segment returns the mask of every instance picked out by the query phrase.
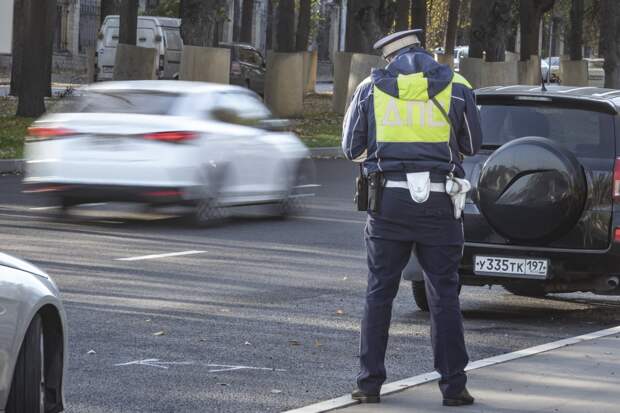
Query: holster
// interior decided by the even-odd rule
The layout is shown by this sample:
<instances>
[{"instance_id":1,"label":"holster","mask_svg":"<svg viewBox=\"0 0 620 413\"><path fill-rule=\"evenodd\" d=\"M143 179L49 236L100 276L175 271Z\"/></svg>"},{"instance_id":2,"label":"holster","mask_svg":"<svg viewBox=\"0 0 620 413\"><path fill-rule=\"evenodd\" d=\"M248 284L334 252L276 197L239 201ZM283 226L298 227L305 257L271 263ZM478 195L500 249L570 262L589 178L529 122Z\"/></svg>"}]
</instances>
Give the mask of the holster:
<instances>
[{"instance_id":1,"label":"holster","mask_svg":"<svg viewBox=\"0 0 620 413\"><path fill-rule=\"evenodd\" d=\"M354 200L358 211L367 211L369 204L369 183L368 178L364 175L362 166L360 164L360 175L356 179L356 190Z\"/></svg>"},{"instance_id":2,"label":"holster","mask_svg":"<svg viewBox=\"0 0 620 413\"><path fill-rule=\"evenodd\" d=\"M383 174L377 172L369 175L368 180L368 193L369 197L368 204L370 211L376 213L380 211L382 195L383 190L384 186L383 179Z\"/></svg>"}]
</instances>

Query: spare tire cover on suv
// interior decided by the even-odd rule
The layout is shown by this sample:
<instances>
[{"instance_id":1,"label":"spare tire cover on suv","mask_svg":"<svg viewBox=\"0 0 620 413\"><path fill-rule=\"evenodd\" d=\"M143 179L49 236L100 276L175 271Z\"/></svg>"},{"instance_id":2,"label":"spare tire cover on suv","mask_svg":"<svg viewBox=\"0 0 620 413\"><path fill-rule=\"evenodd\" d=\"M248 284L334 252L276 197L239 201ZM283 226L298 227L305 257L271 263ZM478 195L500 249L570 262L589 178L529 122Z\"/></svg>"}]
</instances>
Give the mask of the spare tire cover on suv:
<instances>
[{"instance_id":1,"label":"spare tire cover on suv","mask_svg":"<svg viewBox=\"0 0 620 413\"><path fill-rule=\"evenodd\" d=\"M587 195L587 184L583 169L573 153L551 140L540 137L523 137L505 144L493 153L484 164L478 183L478 206L490 225L501 235L513 243L543 243L552 241L567 233L580 218Z\"/></svg>"}]
</instances>

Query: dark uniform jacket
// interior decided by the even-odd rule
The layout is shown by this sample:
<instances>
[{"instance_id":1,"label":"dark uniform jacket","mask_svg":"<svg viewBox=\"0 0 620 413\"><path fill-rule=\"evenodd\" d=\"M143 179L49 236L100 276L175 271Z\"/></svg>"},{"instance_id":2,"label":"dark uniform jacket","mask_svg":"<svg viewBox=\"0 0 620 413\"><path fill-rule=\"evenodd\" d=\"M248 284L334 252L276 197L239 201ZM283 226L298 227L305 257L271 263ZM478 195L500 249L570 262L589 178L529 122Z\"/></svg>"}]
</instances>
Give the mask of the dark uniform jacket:
<instances>
[{"instance_id":1,"label":"dark uniform jacket","mask_svg":"<svg viewBox=\"0 0 620 413\"><path fill-rule=\"evenodd\" d=\"M446 175L453 172L456 177L464 177L464 171L461 165L461 154L473 155L479 150L482 139L479 115L471 85L461 76L454 73L448 66L437 63L429 53L419 47L412 47L400 52L385 69L376 69L357 89L344 119L342 148L346 157L351 160L364 162L365 173L380 171L390 175L400 175L405 173L430 171L434 175ZM449 116L453 129L448 138L449 125L436 107L438 102Z\"/></svg>"}]
</instances>

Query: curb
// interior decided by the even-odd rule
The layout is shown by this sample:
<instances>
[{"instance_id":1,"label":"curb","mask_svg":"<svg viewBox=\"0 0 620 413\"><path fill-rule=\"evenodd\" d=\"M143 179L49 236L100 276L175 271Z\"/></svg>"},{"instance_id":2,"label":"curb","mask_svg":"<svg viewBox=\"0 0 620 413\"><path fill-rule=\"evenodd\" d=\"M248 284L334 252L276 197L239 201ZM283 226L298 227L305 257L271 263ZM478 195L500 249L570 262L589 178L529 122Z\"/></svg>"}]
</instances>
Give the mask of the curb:
<instances>
[{"instance_id":1,"label":"curb","mask_svg":"<svg viewBox=\"0 0 620 413\"><path fill-rule=\"evenodd\" d=\"M344 156L340 147L322 147L318 148L310 148L310 158L333 158L344 159Z\"/></svg>"},{"instance_id":2,"label":"curb","mask_svg":"<svg viewBox=\"0 0 620 413\"><path fill-rule=\"evenodd\" d=\"M24 168L24 160L20 159L8 159L4 160L0 160L0 174L11 174L22 173Z\"/></svg>"},{"instance_id":3,"label":"curb","mask_svg":"<svg viewBox=\"0 0 620 413\"><path fill-rule=\"evenodd\" d=\"M507 362L570 346L620 333L620 326L610 328L531 347L525 349L487 358L469 363L465 370L470 371ZM357 401L352 399L350 395L346 395L340 397L320 402L307 406L286 411L282 413L324 413L361 404ZM381 392L381 396L386 396L392 394L401 392L424 384L438 380L440 377L437 372L429 372L383 385Z\"/></svg>"},{"instance_id":4,"label":"curb","mask_svg":"<svg viewBox=\"0 0 620 413\"><path fill-rule=\"evenodd\" d=\"M331 158L344 159L341 148L337 147L323 147L321 148L314 148L310 149L310 157L314 159ZM0 174L9 174L22 173L24 169L24 159L0 159Z\"/></svg>"}]
</instances>

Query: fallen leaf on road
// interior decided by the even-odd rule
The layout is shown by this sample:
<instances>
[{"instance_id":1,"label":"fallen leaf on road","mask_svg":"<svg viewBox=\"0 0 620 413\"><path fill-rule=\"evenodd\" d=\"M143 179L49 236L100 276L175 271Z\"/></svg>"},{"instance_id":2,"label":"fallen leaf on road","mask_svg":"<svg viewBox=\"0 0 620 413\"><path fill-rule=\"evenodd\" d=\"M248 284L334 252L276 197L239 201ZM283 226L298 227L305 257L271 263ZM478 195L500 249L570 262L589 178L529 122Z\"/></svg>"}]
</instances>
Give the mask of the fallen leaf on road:
<instances>
[{"instance_id":1,"label":"fallen leaf on road","mask_svg":"<svg viewBox=\"0 0 620 413\"><path fill-rule=\"evenodd\" d=\"M336 311L336 315L343 315L345 314L344 310L340 309L337 309Z\"/></svg>"},{"instance_id":2,"label":"fallen leaf on road","mask_svg":"<svg viewBox=\"0 0 620 413\"><path fill-rule=\"evenodd\" d=\"M317 347L317 348L322 346L322 344L319 340L315 340L314 346Z\"/></svg>"},{"instance_id":3,"label":"fallen leaf on road","mask_svg":"<svg viewBox=\"0 0 620 413\"><path fill-rule=\"evenodd\" d=\"M300 342L296 340L289 340L288 343L289 345L294 346L299 346L300 344Z\"/></svg>"},{"instance_id":4,"label":"fallen leaf on road","mask_svg":"<svg viewBox=\"0 0 620 413\"><path fill-rule=\"evenodd\" d=\"M96 351L91 349L91 350L88 351L87 354L92 355L92 354L96 354Z\"/></svg>"},{"instance_id":5,"label":"fallen leaf on road","mask_svg":"<svg viewBox=\"0 0 620 413\"><path fill-rule=\"evenodd\" d=\"M278 394L282 393L282 390L274 389L272 389L271 392L273 394Z\"/></svg>"},{"instance_id":6,"label":"fallen leaf on road","mask_svg":"<svg viewBox=\"0 0 620 413\"><path fill-rule=\"evenodd\" d=\"M160 331L153 333L153 336L162 336L166 335L165 331Z\"/></svg>"}]
</instances>

